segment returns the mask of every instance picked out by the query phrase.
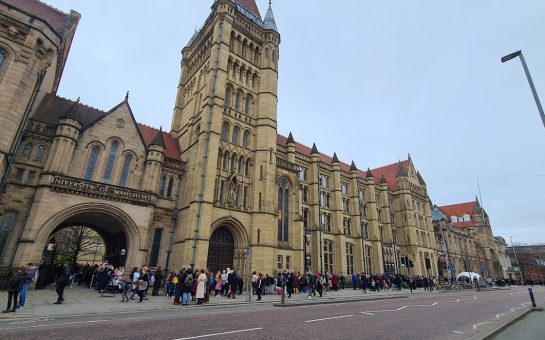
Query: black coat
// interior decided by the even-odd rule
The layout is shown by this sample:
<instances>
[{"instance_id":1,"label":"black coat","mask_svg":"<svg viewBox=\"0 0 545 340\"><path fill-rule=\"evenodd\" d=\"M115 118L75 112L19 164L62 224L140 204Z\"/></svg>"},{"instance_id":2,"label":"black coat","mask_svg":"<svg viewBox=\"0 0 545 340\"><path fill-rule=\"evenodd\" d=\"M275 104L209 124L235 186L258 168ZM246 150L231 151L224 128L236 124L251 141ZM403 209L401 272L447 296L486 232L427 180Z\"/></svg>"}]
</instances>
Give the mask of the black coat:
<instances>
[{"instance_id":1,"label":"black coat","mask_svg":"<svg viewBox=\"0 0 545 340\"><path fill-rule=\"evenodd\" d=\"M7 288L8 292L20 292L22 288L23 284L24 284L28 277L28 275L25 271L21 271L16 273L9 279Z\"/></svg>"},{"instance_id":2,"label":"black coat","mask_svg":"<svg viewBox=\"0 0 545 340\"><path fill-rule=\"evenodd\" d=\"M233 273L230 273L228 276L228 282L231 291L236 291L238 288L239 279L237 275Z\"/></svg>"}]
</instances>

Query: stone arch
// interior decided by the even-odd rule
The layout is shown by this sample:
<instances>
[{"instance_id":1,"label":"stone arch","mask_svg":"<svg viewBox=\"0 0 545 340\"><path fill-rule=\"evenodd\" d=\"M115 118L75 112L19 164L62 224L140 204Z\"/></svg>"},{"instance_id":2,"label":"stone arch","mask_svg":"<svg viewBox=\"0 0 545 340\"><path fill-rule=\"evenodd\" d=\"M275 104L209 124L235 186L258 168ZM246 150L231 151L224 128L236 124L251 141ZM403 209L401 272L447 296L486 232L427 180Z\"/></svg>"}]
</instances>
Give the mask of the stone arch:
<instances>
[{"instance_id":1,"label":"stone arch","mask_svg":"<svg viewBox=\"0 0 545 340\"><path fill-rule=\"evenodd\" d=\"M247 247L249 244L249 237L247 232L244 226L240 221L235 218L231 217L224 217L217 220L211 224L210 231L210 236L217 228L223 227L230 231L234 239L235 249L241 249Z\"/></svg>"},{"instance_id":2,"label":"stone arch","mask_svg":"<svg viewBox=\"0 0 545 340\"><path fill-rule=\"evenodd\" d=\"M125 263L132 265L137 264L137 255L143 246L142 242L139 235L138 228L132 218L124 211L112 205L101 203L85 203L72 206L57 213L46 221L37 231L35 235L28 235L33 239L35 243L34 251L31 259L36 262L41 258L42 252L50 236L57 230L59 226L71 219L87 213L100 214L108 216L118 222L122 230L125 234L127 245L127 257Z\"/></svg>"}]
</instances>

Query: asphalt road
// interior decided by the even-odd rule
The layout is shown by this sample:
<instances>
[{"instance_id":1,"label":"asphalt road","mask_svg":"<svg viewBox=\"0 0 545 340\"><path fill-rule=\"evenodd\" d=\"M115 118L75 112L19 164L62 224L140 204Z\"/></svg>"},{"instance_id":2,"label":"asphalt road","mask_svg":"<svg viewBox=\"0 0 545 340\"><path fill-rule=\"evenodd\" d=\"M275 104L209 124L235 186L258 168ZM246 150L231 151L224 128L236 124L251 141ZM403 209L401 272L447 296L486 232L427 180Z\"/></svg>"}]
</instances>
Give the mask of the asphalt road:
<instances>
[{"instance_id":1,"label":"asphalt road","mask_svg":"<svg viewBox=\"0 0 545 340\"><path fill-rule=\"evenodd\" d=\"M253 304L234 306L206 306L176 310L70 317L52 319L44 318L31 320L9 321L0 322L0 333L4 339L132 339L195 339L206 338L237 339L320 339L341 338L362 339L366 338L379 339L461 339L492 326L504 317L529 305L529 298L526 288L514 288L510 290L479 292L456 292L425 295L419 294L407 298L287 307L275 307L271 304ZM545 288L535 287L534 292L538 305L545 305Z\"/></svg>"}]
</instances>

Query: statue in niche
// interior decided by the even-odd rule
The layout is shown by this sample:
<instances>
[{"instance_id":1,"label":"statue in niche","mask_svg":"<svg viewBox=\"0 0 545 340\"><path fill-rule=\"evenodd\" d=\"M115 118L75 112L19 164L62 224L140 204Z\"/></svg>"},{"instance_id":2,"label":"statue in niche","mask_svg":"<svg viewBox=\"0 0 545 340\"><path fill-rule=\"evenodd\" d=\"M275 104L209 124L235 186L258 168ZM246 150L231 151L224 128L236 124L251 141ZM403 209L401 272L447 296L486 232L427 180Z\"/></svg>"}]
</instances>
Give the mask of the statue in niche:
<instances>
[{"instance_id":1,"label":"statue in niche","mask_svg":"<svg viewBox=\"0 0 545 340\"><path fill-rule=\"evenodd\" d=\"M233 174L230 179L229 182L227 189L227 197L226 202L228 207L233 208L236 206L237 197L238 185L236 177Z\"/></svg>"}]
</instances>

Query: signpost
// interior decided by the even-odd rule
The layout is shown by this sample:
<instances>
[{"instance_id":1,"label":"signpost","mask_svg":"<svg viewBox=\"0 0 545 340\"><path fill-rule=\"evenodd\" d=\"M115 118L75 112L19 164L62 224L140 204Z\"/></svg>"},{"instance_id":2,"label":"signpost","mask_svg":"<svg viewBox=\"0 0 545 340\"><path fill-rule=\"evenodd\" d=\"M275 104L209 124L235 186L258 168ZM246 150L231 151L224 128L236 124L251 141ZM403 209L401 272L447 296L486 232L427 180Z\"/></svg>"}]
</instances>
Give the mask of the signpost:
<instances>
[{"instance_id":1,"label":"signpost","mask_svg":"<svg viewBox=\"0 0 545 340\"><path fill-rule=\"evenodd\" d=\"M251 248L246 246L245 253L247 256L247 278L248 296L248 302L251 302L252 289L253 285L252 278L252 274L250 273L251 269Z\"/></svg>"}]
</instances>

